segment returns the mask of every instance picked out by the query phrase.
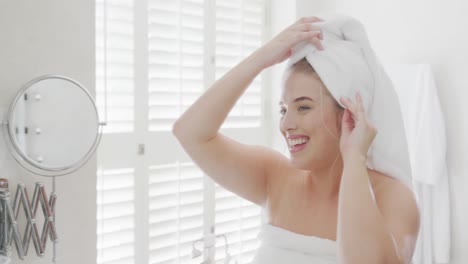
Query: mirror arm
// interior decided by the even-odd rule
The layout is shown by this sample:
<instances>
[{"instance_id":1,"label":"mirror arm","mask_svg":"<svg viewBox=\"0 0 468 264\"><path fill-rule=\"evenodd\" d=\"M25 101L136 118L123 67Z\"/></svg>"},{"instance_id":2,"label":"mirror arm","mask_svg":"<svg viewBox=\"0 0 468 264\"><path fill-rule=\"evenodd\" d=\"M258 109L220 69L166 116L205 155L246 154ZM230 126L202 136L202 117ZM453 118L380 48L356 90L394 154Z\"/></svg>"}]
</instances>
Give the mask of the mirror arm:
<instances>
[{"instance_id":1,"label":"mirror arm","mask_svg":"<svg viewBox=\"0 0 468 264\"><path fill-rule=\"evenodd\" d=\"M19 184L15 197L14 205L12 206L10 200L10 195L7 179L0 179L0 255L10 257L11 253L11 244L14 242L20 259L24 259L27 255L30 241L32 238L37 256L43 256L45 252L47 239L49 236L51 241L55 242L58 240L55 228L55 223L53 219L53 214L55 210L55 204L57 197L56 193L51 193L50 199L47 199L47 195L45 191L44 184L40 183L36 183L35 190L32 201L29 198L26 188L23 184ZM36 213L40 202L43 209L44 219L46 228L44 229L41 238L39 235L36 223ZM18 225L18 214L21 204L25 213L27 223L23 239L21 238Z\"/></svg>"}]
</instances>

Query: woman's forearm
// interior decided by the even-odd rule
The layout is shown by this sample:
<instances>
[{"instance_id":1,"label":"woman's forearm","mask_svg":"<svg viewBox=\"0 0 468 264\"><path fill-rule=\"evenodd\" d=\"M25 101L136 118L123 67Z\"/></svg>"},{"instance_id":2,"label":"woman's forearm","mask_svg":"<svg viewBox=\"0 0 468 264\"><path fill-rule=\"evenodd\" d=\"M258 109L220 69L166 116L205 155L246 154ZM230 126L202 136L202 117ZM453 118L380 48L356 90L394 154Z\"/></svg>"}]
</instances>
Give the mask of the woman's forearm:
<instances>
[{"instance_id":1,"label":"woman's forearm","mask_svg":"<svg viewBox=\"0 0 468 264\"><path fill-rule=\"evenodd\" d=\"M230 111L249 85L263 69L262 65L255 60L255 53L245 59L225 74L222 78L218 80L191 106L187 110L175 123L173 127L174 134L182 141L186 140L200 142L208 141L216 136L219 129Z\"/></svg>"},{"instance_id":2,"label":"woman's forearm","mask_svg":"<svg viewBox=\"0 0 468 264\"><path fill-rule=\"evenodd\" d=\"M173 132L181 142L205 142L210 140L216 136L218 131L228 114L245 90L254 79L262 70L278 63L282 62L290 57L292 47L301 42L306 41L312 43L322 49L320 37L321 32L319 27L310 23L323 21L316 17L304 17L282 31L272 39L254 52L212 85L175 123L173 127Z\"/></svg>"},{"instance_id":3,"label":"woman's forearm","mask_svg":"<svg viewBox=\"0 0 468 264\"><path fill-rule=\"evenodd\" d=\"M396 248L393 242L392 236L386 228L381 214L378 209L370 183L366 165L366 160L364 156L355 155L350 158L344 158L344 165L339 194L338 219L337 239L339 247L338 256L341 264L356 263L362 264L387 263L400 263ZM396 249L389 253L387 248L393 248Z\"/></svg>"}]
</instances>

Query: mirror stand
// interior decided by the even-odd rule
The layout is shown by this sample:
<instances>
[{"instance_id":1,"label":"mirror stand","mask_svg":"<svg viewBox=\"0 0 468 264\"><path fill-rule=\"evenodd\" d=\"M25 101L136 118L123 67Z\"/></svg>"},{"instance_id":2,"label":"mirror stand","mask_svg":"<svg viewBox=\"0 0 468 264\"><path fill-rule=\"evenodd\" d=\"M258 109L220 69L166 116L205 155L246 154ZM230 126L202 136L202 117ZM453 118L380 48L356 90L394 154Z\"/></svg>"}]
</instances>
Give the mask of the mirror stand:
<instances>
[{"instance_id":1,"label":"mirror stand","mask_svg":"<svg viewBox=\"0 0 468 264\"><path fill-rule=\"evenodd\" d=\"M55 227L54 218L55 204L58 197L53 191L48 199L43 183L37 182L32 199L30 200L27 190L24 184L19 184L16 193L13 203L11 203L10 197L10 193L7 179L0 179L0 254L7 256L11 256L11 244L14 241L20 260L26 257L31 239L33 240L34 247L37 255L43 257L47 244L48 237L55 243L58 239ZM17 219L22 206L26 217L26 225L22 239L19 229ZM44 218L44 223L41 235L39 233L36 221L39 204L41 205Z\"/></svg>"}]
</instances>

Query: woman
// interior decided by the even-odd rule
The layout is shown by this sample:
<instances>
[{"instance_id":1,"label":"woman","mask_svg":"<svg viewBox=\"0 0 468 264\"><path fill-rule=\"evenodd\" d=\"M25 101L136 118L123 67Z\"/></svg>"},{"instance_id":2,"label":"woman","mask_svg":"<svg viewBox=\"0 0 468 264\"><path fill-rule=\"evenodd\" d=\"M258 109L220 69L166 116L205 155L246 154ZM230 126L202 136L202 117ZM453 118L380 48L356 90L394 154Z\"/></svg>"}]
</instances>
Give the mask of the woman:
<instances>
[{"instance_id":1,"label":"woman","mask_svg":"<svg viewBox=\"0 0 468 264\"><path fill-rule=\"evenodd\" d=\"M413 192L404 184L395 178L366 166L367 154L378 132L367 118L362 98L358 92L354 100L343 98L335 99L318 74L305 58L295 62L287 71L280 104L280 130L289 147L290 159L271 149L245 145L228 138L219 133L219 128L238 99L257 75L265 69L290 58L294 47L302 43L311 43L318 51L323 51L323 33L317 25L323 21L315 16L298 20L241 62L208 89L174 124L173 132L186 151L202 170L220 185L244 198L265 208L269 217L269 222L262 231L264 240L255 257L254 263L361 263L410 263L419 229L419 215ZM297 241L286 245L286 240Z\"/></svg>"}]
</instances>

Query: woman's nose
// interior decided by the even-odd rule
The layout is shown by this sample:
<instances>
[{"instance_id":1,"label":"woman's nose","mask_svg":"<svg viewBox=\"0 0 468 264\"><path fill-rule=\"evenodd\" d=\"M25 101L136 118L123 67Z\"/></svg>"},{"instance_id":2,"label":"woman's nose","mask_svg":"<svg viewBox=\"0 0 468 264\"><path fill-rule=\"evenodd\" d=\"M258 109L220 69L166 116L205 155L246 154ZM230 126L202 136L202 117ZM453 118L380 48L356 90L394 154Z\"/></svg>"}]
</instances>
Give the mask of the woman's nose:
<instances>
[{"instance_id":1,"label":"woman's nose","mask_svg":"<svg viewBox=\"0 0 468 264\"><path fill-rule=\"evenodd\" d=\"M281 128L284 132L285 131L296 129L297 125L297 123L293 115L289 114L286 112L283 116L283 117L280 122L281 122Z\"/></svg>"}]
</instances>

